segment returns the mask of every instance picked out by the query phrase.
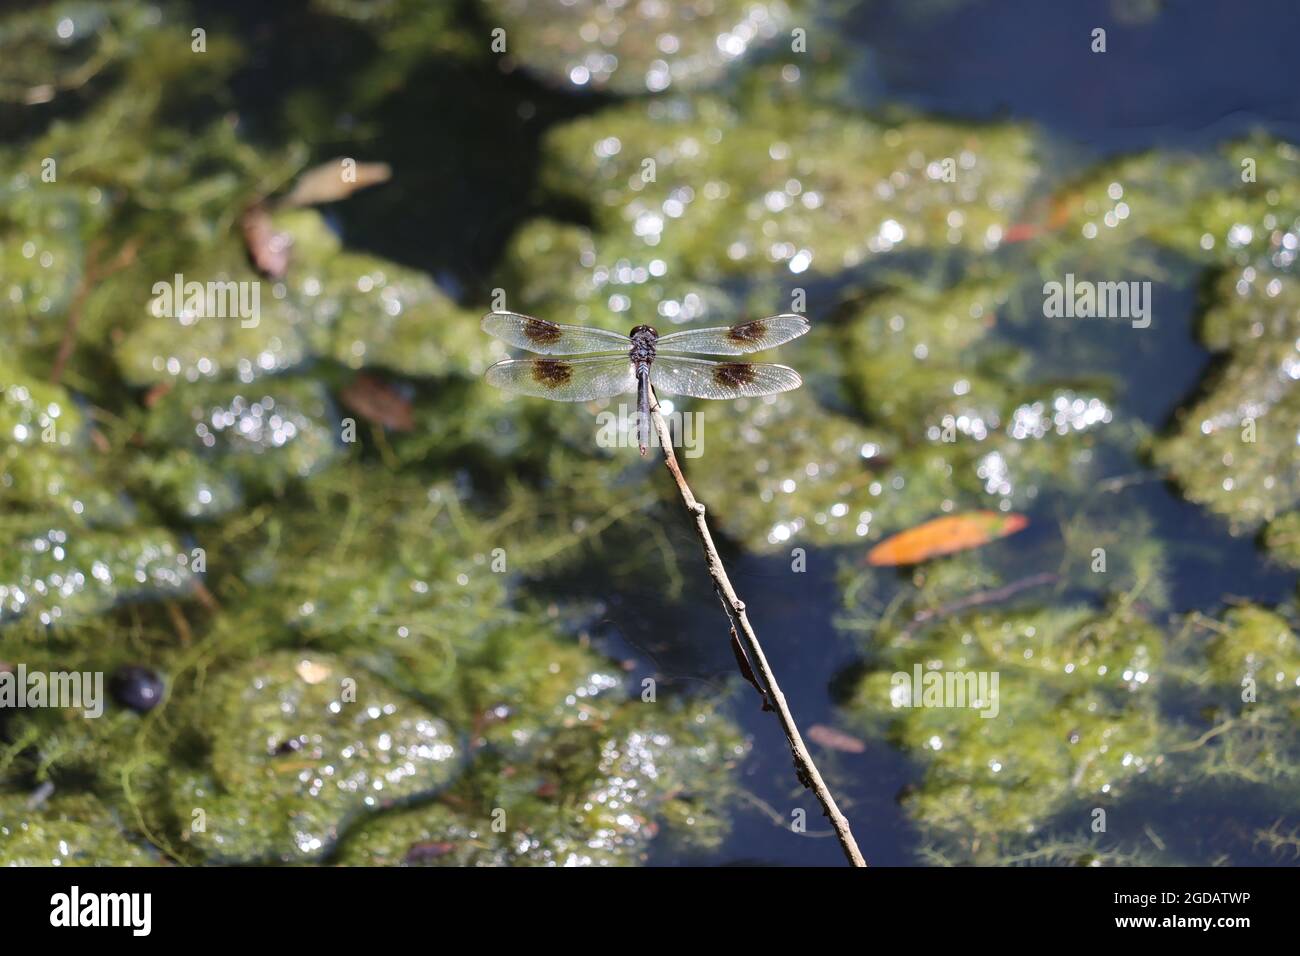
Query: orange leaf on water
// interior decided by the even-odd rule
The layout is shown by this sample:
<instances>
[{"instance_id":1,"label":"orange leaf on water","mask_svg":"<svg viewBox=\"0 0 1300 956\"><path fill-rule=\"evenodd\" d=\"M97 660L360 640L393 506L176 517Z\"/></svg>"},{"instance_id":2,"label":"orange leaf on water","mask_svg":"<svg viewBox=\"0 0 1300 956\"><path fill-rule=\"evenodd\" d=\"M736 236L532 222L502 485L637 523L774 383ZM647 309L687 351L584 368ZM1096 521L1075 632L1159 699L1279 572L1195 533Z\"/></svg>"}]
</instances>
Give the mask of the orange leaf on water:
<instances>
[{"instance_id":1,"label":"orange leaf on water","mask_svg":"<svg viewBox=\"0 0 1300 956\"><path fill-rule=\"evenodd\" d=\"M1020 531L1028 524L1028 519L1022 514L979 511L936 518L885 539L869 551L866 558L868 564L879 566L912 565L935 557L981 546L989 542Z\"/></svg>"}]
</instances>

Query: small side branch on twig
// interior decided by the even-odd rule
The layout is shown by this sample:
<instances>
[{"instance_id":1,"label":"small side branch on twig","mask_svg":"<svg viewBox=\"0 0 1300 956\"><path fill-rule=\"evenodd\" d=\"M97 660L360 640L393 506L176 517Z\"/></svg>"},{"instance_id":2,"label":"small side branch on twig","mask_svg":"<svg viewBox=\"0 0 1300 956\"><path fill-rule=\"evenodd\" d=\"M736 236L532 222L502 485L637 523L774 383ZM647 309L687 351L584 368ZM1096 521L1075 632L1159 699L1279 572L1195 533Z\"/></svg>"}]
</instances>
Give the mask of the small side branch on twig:
<instances>
[{"instance_id":1,"label":"small side branch on twig","mask_svg":"<svg viewBox=\"0 0 1300 956\"><path fill-rule=\"evenodd\" d=\"M731 623L733 644L742 673L757 687L764 698L764 709L773 709L778 715L787 738L800 782L815 793L850 863L864 868L867 864L856 843L849 825L812 760L755 632L747 617L746 606L734 590L713 540L705 518L706 507L696 499L683 474L674 452L671 433L660 412L657 396L650 390L650 411L667 467L676 483L685 506L694 518L697 534L701 542L714 588Z\"/></svg>"},{"instance_id":2,"label":"small side branch on twig","mask_svg":"<svg viewBox=\"0 0 1300 956\"><path fill-rule=\"evenodd\" d=\"M1060 576L1051 572L1043 572L1020 579L998 588L970 594L938 607L921 609L914 616L911 621L900 633L900 637L909 638L917 627L933 620L939 620L968 609L1007 600L1025 590L1056 583Z\"/></svg>"},{"instance_id":3,"label":"small side branch on twig","mask_svg":"<svg viewBox=\"0 0 1300 956\"><path fill-rule=\"evenodd\" d=\"M139 247L138 240L131 240L121 247L117 255L109 262L101 262L99 258L101 247L94 243L87 252L83 275L74 292L68 311L65 331L53 364L50 380L55 385L60 383L65 367L76 346L78 328L87 298L98 282L131 264L134 260Z\"/></svg>"}]
</instances>

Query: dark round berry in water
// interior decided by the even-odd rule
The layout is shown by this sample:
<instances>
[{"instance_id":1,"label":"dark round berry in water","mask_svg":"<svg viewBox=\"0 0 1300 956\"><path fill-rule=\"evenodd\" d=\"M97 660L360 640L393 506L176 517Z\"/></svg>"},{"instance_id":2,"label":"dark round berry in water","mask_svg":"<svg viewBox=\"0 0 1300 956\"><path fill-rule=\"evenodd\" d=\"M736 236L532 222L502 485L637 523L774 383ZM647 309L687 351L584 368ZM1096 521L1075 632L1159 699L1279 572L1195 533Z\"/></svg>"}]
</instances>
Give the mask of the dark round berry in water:
<instances>
[{"instance_id":1,"label":"dark round berry in water","mask_svg":"<svg viewBox=\"0 0 1300 956\"><path fill-rule=\"evenodd\" d=\"M117 669L112 676L110 683L110 690L115 699L124 706L139 713L144 713L153 709L162 698L164 691L164 682L156 672L144 667L127 665Z\"/></svg>"}]
</instances>

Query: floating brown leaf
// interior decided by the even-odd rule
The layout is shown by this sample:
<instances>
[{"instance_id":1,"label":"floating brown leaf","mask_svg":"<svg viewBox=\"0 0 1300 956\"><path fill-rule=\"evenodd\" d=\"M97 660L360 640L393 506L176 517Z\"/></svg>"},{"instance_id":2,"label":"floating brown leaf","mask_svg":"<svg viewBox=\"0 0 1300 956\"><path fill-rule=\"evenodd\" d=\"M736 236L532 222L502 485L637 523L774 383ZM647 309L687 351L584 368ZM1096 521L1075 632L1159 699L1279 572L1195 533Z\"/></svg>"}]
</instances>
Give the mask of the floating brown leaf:
<instances>
[{"instance_id":1,"label":"floating brown leaf","mask_svg":"<svg viewBox=\"0 0 1300 956\"><path fill-rule=\"evenodd\" d=\"M409 847L403 862L409 864L416 864L433 860L441 857L453 851L457 847L455 843L443 841L432 841L414 844Z\"/></svg>"},{"instance_id":2,"label":"floating brown leaf","mask_svg":"<svg viewBox=\"0 0 1300 956\"><path fill-rule=\"evenodd\" d=\"M298 179L290 193L279 202L282 207L293 207L333 202L346 198L358 190L388 181L391 177L391 167L385 163L358 163L354 160L341 158L326 162L307 171Z\"/></svg>"},{"instance_id":3,"label":"floating brown leaf","mask_svg":"<svg viewBox=\"0 0 1300 956\"><path fill-rule=\"evenodd\" d=\"M340 398L345 405L365 420L379 424L388 429L401 432L411 431L414 427L411 402L392 385L375 376L362 374L340 392Z\"/></svg>"},{"instance_id":4,"label":"floating brown leaf","mask_svg":"<svg viewBox=\"0 0 1300 956\"><path fill-rule=\"evenodd\" d=\"M1019 531L1028 524L1028 519L1021 514L980 511L947 516L931 520L887 538L872 549L866 558L868 564L879 566L916 564L931 558L977 547Z\"/></svg>"},{"instance_id":5,"label":"floating brown leaf","mask_svg":"<svg viewBox=\"0 0 1300 956\"><path fill-rule=\"evenodd\" d=\"M269 212L259 203L248 208L241 218L241 227L245 244L252 262L259 271L270 278L278 279L283 278L287 271L292 241L288 235L274 230Z\"/></svg>"},{"instance_id":6,"label":"floating brown leaf","mask_svg":"<svg viewBox=\"0 0 1300 956\"><path fill-rule=\"evenodd\" d=\"M816 743L826 748L843 752L856 754L865 752L866 746L864 742L838 729L825 725L816 724L811 726L808 731L808 737Z\"/></svg>"}]
</instances>

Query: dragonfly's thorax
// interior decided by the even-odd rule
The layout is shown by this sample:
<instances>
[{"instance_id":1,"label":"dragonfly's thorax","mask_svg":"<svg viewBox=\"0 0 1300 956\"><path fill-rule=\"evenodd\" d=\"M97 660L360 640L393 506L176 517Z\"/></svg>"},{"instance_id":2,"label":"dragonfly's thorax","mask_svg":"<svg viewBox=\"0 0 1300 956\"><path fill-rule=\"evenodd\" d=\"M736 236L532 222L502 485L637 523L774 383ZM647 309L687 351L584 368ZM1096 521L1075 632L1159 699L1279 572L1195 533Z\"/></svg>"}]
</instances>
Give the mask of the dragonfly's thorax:
<instances>
[{"instance_id":1,"label":"dragonfly's thorax","mask_svg":"<svg viewBox=\"0 0 1300 956\"><path fill-rule=\"evenodd\" d=\"M642 325L632 329L629 336L632 344L629 354L632 363L638 367L647 366L654 361L655 356L658 333L653 327Z\"/></svg>"}]
</instances>

